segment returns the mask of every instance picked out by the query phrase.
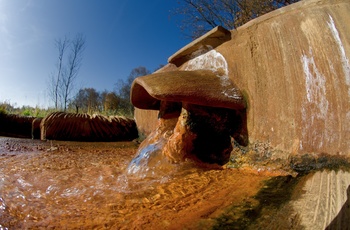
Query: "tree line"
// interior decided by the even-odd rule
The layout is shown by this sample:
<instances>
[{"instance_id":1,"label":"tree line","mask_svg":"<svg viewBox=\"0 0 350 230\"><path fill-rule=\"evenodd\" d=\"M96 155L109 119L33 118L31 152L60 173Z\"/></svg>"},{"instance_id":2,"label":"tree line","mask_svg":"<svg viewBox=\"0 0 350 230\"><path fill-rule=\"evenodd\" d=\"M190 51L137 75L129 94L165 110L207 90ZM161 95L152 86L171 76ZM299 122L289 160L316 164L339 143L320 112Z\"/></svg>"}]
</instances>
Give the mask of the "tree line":
<instances>
[{"instance_id":1,"label":"tree line","mask_svg":"<svg viewBox=\"0 0 350 230\"><path fill-rule=\"evenodd\" d=\"M109 115L113 115L117 114L121 115L132 116L133 114L134 108L130 101L130 91L132 83L136 77L147 75L152 73L144 67L140 66L132 70L126 81L120 80L116 85L115 91L107 91L107 90L100 92L93 88L83 88L79 90L70 103L68 107L70 111L75 110L76 113L87 113L91 114L96 113L100 113Z\"/></svg>"},{"instance_id":2,"label":"tree line","mask_svg":"<svg viewBox=\"0 0 350 230\"><path fill-rule=\"evenodd\" d=\"M112 115L121 115L129 117L133 117L134 108L130 101L130 91L132 83L136 77L147 75L151 73L146 67L140 66L133 69L132 70L126 80L119 80L115 85L115 89L112 91L99 91L94 88L90 87L81 88L67 100L66 112L76 113L80 113ZM0 102L0 114L16 114L26 116L43 117L47 115L48 113L56 111L63 111L63 108L59 107L58 108L54 107L43 108L27 106L17 107L8 101ZM56 102L56 97L52 97L52 103ZM54 84L49 86L55 86Z\"/></svg>"},{"instance_id":3,"label":"tree line","mask_svg":"<svg viewBox=\"0 0 350 230\"><path fill-rule=\"evenodd\" d=\"M96 113L108 115L122 115L126 116L131 117L133 116L134 108L130 101L130 91L132 83L136 77L147 75L151 73L146 67L140 66L141 67L134 68L129 75L126 80L119 80L115 85L115 90L111 91L103 90L105 91L98 91L94 88L90 87L82 88L77 91L77 93L70 98L68 97L67 105L63 103L64 107L55 107L56 112L58 110L73 112L78 113L85 113L92 114ZM56 102L56 97L52 97L53 102ZM72 85L75 82L71 82Z\"/></svg>"}]
</instances>

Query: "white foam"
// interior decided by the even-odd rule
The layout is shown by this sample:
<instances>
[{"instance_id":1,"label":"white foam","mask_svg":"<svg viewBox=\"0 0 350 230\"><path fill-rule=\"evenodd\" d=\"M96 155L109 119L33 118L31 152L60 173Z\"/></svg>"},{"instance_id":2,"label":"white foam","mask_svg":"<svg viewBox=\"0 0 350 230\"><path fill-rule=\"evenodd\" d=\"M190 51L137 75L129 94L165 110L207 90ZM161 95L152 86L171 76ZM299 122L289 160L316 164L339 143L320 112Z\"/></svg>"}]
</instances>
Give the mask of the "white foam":
<instances>
[{"instance_id":1,"label":"white foam","mask_svg":"<svg viewBox=\"0 0 350 230\"><path fill-rule=\"evenodd\" d=\"M220 78L220 82L222 86L226 87L230 85L231 81L227 74L229 74L227 61L226 60L222 54L213 49L192 59L188 62L186 67L185 69L186 71L199 70L209 70L217 74L217 76ZM237 98L236 90L234 87L233 89L220 92L224 95L230 98L236 99L240 99L241 98ZM197 52L202 52L201 49ZM207 49L209 49L208 46Z\"/></svg>"},{"instance_id":2,"label":"white foam","mask_svg":"<svg viewBox=\"0 0 350 230\"><path fill-rule=\"evenodd\" d=\"M197 57L192 59L187 63L187 68L186 66L185 70L198 70L202 69L209 70L220 73L222 72L224 76L228 76L228 65L225 59L222 54L213 49Z\"/></svg>"}]
</instances>

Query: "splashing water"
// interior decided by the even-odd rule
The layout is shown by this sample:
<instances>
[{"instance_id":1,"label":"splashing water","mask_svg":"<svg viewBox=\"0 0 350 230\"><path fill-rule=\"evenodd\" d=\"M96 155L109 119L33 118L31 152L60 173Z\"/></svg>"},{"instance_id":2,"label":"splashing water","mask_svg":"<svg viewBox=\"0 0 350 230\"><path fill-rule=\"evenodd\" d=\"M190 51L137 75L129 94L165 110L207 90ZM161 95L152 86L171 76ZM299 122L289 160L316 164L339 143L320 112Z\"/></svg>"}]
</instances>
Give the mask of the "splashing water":
<instances>
[{"instance_id":1,"label":"splashing water","mask_svg":"<svg viewBox=\"0 0 350 230\"><path fill-rule=\"evenodd\" d=\"M140 179L146 179L144 178L155 179L165 181L169 176L171 174L176 171L177 166L173 164L165 157L163 153L163 149L167 142L169 138L173 133L173 130L177 121L177 116L173 119L159 119L158 128L145 139L140 146L136 154L136 157L134 157L128 166L126 172L126 176L133 176Z\"/></svg>"},{"instance_id":2,"label":"splashing water","mask_svg":"<svg viewBox=\"0 0 350 230\"><path fill-rule=\"evenodd\" d=\"M138 154L130 163L127 169L127 173L130 174L138 175L140 178L144 178L148 176L154 177L155 173L154 169L162 163L162 157L161 150L162 148L160 143L154 143L156 144L151 144L139 150Z\"/></svg>"},{"instance_id":3,"label":"splashing water","mask_svg":"<svg viewBox=\"0 0 350 230\"><path fill-rule=\"evenodd\" d=\"M126 169L122 174L118 176L117 182L119 185L118 191L126 193L142 190L150 186L155 183L164 183L168 181L170 177L169 171L174 167L165 158L161 152L165 142L163 139L158 139L155 143L149 144L148 139L146 139L137 152L135 156L131 161Z\"/></svg>"}]
</instances>

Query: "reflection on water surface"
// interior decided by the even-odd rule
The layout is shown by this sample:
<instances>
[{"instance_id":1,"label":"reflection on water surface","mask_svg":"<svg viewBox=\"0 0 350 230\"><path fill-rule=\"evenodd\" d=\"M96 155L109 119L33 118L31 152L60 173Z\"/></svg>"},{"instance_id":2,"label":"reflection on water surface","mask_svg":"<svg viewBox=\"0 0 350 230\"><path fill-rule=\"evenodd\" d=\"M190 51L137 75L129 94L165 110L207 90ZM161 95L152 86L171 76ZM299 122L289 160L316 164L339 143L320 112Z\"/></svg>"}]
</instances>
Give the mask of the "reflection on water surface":
<instances>
[{"instance_id":1,"label":"reflection on water surface","mask_svg":"<svg viewBox=\"0 0 350 230\"><path fill-rule=\"evenodd\" d=\"M148 175L141 178L127 172L127 168L137 149L135 143L88 143L66 142L44 142L0 137L0 172L2 176L0 180L0 229L37 228L97 228L145 229L164 228L168 229L189 228L197 229L208 228L215 225L217 219L227 207L233 204L238 205L248 201L263 185L263 181L270 178L271 174L233 169L206 169L195 167L189 162L172 166L171 170L167 166L167 175Z\"/></svg>"}]
</instances>

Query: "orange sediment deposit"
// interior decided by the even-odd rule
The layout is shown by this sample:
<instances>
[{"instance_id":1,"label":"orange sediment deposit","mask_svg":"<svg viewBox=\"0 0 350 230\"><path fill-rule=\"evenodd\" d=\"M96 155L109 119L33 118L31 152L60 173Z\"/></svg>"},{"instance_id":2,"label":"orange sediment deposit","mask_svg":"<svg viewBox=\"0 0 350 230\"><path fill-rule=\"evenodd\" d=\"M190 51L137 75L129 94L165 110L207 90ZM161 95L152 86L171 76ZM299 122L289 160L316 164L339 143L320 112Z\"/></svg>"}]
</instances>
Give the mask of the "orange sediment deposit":
<instances>
[{"instance_id":1,"label":"orange sediment deposit","mask_svg":"<svg viewBox=\"0 0 350 230\"><path fill-rule=\"evenodd\" d=\"M180 170L166 177L137 179L125 174L126 167L136 152L137 147L134 143L126 142L117 143L113 142L105 143L63 142L56 141L50 142L43 142L36 140L31 140L7 138L0 138L0 172L3 176L0 182L0 222L2 227L15 228L93 228L152 229L156 228L175 229L187 227L199 229L201 225L212 226L228 206L235 204L243 204L261 189L264 181L279 174L266 171L257 172L252 169L235 169L201 168L195 167L191 164L183 165ZM5 145L22 147L9 149Z\"/></svg>"},{"instance_id":2,"label":"orange sediment deposit","mask_svg":"<svg viewBox=\"0 0 350 230\"><path fill-rule=\"evenodd\" d=\"M147 176L141 179L136 176L128 174L126 170L130 161L136 153L138 146L132 142L107 142L103 143L50 141L44 142L37 140L8 138L0 137L0 144L0 224L2 228L16 229L47 228L79 228L88 229L92 228L127 229L201 229L244 228L248 229L267 228L296 229L329 226L333 227L346 226L349 215L347 209L349 201L349 172L342 170L332 170L314 171L303 176L290 175L290 171L259 165L244 165L238 168L226 168L222 166L194 163L187 161L180 164L174 164L167 174Z\"/></svg>"},{"instance_id":3,"label":"orange sediment deposit","mask_svg":"<svg viewBox=\"0 0 350 230\"><path fill-rule=\"evenodd\" d=\"M262 16L232 31L217 28L182 49L169 59L170 64L153 74L134 80L131 98L136 108L135 119L139 131L149 135L139 147L132 142L110 143L43 142L0 137L0 228L19 229L53 228L98 229L304 229L347 229L350 212L349 136L350 130L349 116L350 78L349 49L349 0L305 0ZM84 121L92 121L95 117L55 114L64 122L74 117L75 123L85 130ZM100 135L96 119L95 123L86 123L92 131ZM221 164L210 167L202 162ZM76 135L76 130L69 126L69 131Z\"/></svg>"}]
</instances>

